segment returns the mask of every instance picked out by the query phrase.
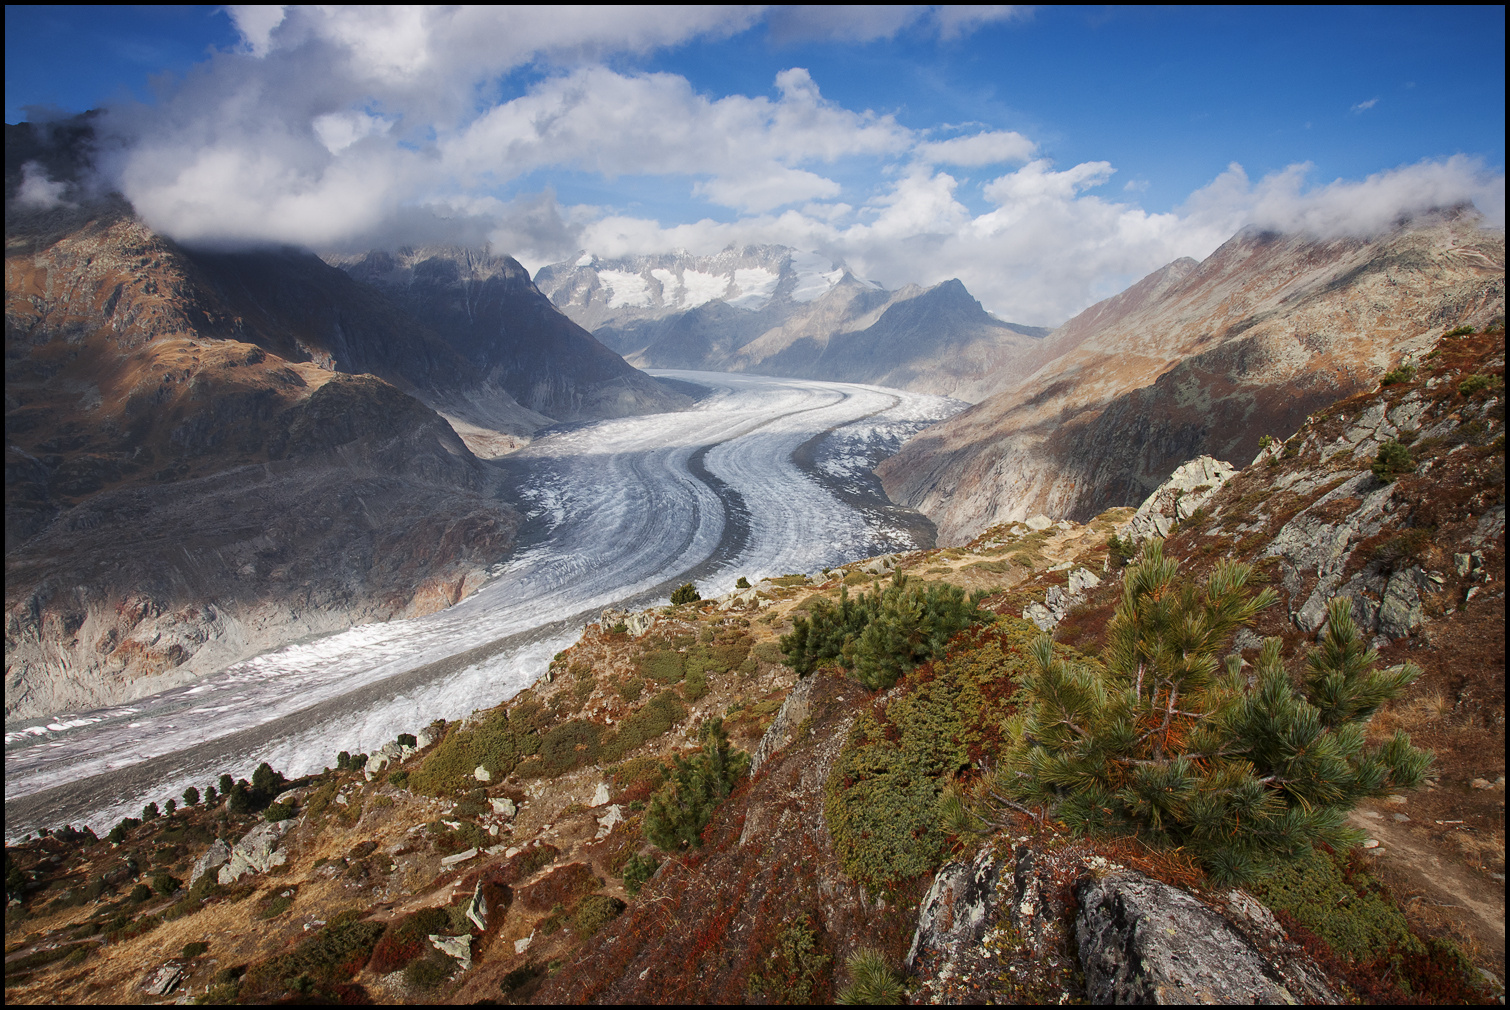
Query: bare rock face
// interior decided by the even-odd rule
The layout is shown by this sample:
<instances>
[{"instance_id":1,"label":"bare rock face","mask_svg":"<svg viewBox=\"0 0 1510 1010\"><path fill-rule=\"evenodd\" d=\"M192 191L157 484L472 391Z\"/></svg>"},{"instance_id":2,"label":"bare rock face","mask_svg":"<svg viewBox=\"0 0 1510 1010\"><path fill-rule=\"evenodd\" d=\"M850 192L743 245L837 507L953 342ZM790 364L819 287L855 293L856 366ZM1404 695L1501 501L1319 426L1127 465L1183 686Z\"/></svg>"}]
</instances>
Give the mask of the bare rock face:
<instances>
[{"instance_id":1,"label":"bare rock face","mask_svg":"<svg viewBox=\"0 0 1510 1010\"><path fill-rule=\"evenodd\" d=\"M253 829L241 838L232 849L229 858L218 872L217 881L222 885L228 885L249 874L265 873L274 867L286 863L288 856L287 852L277 849L277 845L290 826L289 821L266 822Z\"/></svg>"},{"instance_id":2,"label":"bare rock face","mask_svg":"<svg viewBox=\"0 0 1510 1010\"><path fill-rule=\"evenodd\" d=\"M1167 536L1174 525L1193 516L1237 470L1231 464L1205 456L1201 456L1176 469L1164 483L1140 505L1130 522L1128 536L1135 542Z\"/></svg>"},{"instance_id":3,"label":"bare rock face","mask_svg":"<svg viewBox=\"0 0 1510 1010\"><path fill-rule=\"evenodd\" d=\"M919 508L937 524L940 544L965 542L989 526L1041 513L1083 521L1112 506L1140 503L1180 464L1202 454L1221 459L1251 459L1262 435L1287 436L1313 411L1372 386L1383 372L1426 348L1445 328L1462 322L1481 326L1504 312L1504 234L1481 229L1470 212L1451 212L1414 222L1380 238L1327 240L1244 231L1200 263L1180 260L1076 317L1042 341L1030 366L1017 367L1012 384L974 407L919 434L876 470L893 501ZM1360 431L1347 450L1366 452L1382 431L1377 424Z\"/></svg>"},{"instance_id":4,"label":"bare rock face","mask_svg":"<svg viewBox=\"0 0 1510 1010\"><path fill-rule=\"evenodd\" d=\"M1336 994L1315 992L1311 979L1289 980L1224 918L1188 894L1135 872L1123 871L1100 878L1088 878L1077 890L1076 932L1085 980L1087 1001L1094 1004L1177 1005L1336 1002Z\"/></svg>"},{"instance_id":5,"label":"bare rock face","mask_svg":"<svg viewBox=\"0 0 1510 1010\"><path fill-rule=\"evenodd\" d=\"M384 292L408 313L431 328L480 375L507 392L519 404L550 419L575 421L675 410L691 402L630 365L561 312L535 286L526 270L515 259L452 246L368 253L359 259L338 261L349 275Z\"/></svg>"}]
</instances>

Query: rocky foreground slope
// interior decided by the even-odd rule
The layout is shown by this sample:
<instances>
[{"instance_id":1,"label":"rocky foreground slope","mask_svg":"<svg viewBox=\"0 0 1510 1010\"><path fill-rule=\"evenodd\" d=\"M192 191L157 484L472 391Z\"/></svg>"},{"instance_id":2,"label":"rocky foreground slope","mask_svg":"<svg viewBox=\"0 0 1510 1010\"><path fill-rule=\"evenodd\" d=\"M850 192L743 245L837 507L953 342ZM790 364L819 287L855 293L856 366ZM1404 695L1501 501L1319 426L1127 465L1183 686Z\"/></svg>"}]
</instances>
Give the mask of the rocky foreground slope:
<instances>
[{"instance_id":1,"label":"rocky foreground slope","mask_svg":"<svg viewBox=\"0 0 1510 1010\"><path fill-rule=\"evenodd\" d=\"M591 257L541 268L535 280L558 307L639 366L740 372L878 384L975 401L994 391L1036 348L1046 330L997 320L955 279L926 288L913 284L892 293L823 258L781 246L750 246L703 257L680 253L601 260Z\"/></svg>"},{"instance_id":2,"label":"rocky foreground slope","mask_svg":"<svg viewBox=\"0 0 1510 1010\"><path fill-rule=\"evenodd\" d=\"M1286 436L1309 412L1367 387L1402 360L1424 352L1442 329L1459 323L1481 326L1504 313L1504 232L1482 230L1471 210L1412 222L1381 238L1324 240L1245 230L1200 263L1177 260L1116 297L1095 305L1042 340L1035 359L989 399L924 433L877 469L889 496L933 518L943 543L963 543L993 524L1039 514L1083 520L1111 506L1137 504L1182 462L1205 453L1221 459L1250 459L1264 434Z\"/></svg>"},{"instance_id":3,"label":"rocky foreground slope","mask_svg":"<svg viewBox=\"0 0 1510 1010\"><path fill-rule=\"evenodd\" d=\"M864 977L912 1002L1493 1002L1504 974L1504 330L1438 339L1414 369L1310 415L1293 438L1266 446L1248 466L1196 459L1140 509L1113 509L1084 524L1038 516L993 527L968 545L861 561L833 571L767 580L718 600L601 616L535 686L505 705L448 726L415 720L415 733L304 781L282 784L267 769L212 800L119 825L107 841L65 830L7 849L7 999L11 1002L277 1002L827 1002ZM1260 635L1277 637L1295 675L1315 634L1311 602L1345 596L1386 665L1410 659L1424 673L1367 728L1372 740L1405 728L1436 757L1422 788L1363 802L1351 816L1369 840L1354 852L1315 852L1241 889L1216 885L1188 855L1128 837L1073 837L1045 810L1026 809L984 835L949 835L939 800L948 781L986 770L1011 735L1033 638L1048 628L1065 655L1096 664L1117 601L1129 542L1159 534L1189 580L1229 557L1255 564L1279 598L1228 646L1244 663L1256 662ZM944 654L876 693L832 665L798 679L777 640L821 601L899 577L983 589L995 621L955 637ZM713 716L753 763L686 848L651 838L664 782L710 746L697 727Z\"/></svg>"}]
</instances>

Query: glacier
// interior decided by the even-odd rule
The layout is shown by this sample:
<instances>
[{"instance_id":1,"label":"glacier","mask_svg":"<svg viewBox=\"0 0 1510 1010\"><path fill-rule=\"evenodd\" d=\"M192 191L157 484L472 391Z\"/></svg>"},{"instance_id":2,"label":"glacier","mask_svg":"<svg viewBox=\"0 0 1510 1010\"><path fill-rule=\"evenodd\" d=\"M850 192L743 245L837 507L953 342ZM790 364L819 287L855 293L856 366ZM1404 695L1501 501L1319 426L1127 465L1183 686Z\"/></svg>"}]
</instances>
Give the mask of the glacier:
<instances>
[{"instance_id":1,"label":"glacier","mask_svg":"<svg viewBox=\"0 0 1510 1010\"><path fill-rule=\"evenodd\" d=\"M699 385L708 391L691 410L607 421L547 431L523 451L496 462L508 471L527 519L517 549L475 594L448 609L420 618L360 626L265 653L196 682L105 710L61 713L7 725L5 740L5 833L7 840L66 823L102 829L192 785L202 788L225 772L244 778L263 759L291 777L320 770L341 751L368 752L437 718L453 720L509 699L543 674L551 659L606 607L644 607L664 603L674 585L694 580L705 596L728 591L738 579L816 570L857 558L920 546L916 517L885 502L869 468L911 434L964 408L960 401L874 386L746 375L662 370L651 373Z\"/></svg>"}]
</instances>

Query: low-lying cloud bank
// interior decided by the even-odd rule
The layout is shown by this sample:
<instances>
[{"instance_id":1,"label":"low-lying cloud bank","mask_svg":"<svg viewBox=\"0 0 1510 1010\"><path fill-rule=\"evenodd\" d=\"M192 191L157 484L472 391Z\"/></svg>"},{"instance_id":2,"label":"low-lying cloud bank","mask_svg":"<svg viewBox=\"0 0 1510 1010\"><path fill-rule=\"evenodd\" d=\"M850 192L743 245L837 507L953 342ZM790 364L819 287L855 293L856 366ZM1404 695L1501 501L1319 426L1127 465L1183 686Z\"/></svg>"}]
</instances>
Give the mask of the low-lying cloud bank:
<instances>
[{"instance_id":1,"label":"low-lying cloud bank","mask_svg":"<svg viewBox=\"0 0 1510 1010\"><path fill-rule=\"evenodd\" d=\"M773 95L709 97L678 75L611 70L604 60L766 26L773 38L863 41L907 30L963 35L986 21L1026 17L1022 8L801 9L770 12L748 7L540 9L520 8L244 8L230 8L245 41L241 51L214 54L156 106L112 108L104 117L104 171L152 226L182 241L223 245L293 243L330 251L426 242L490 243L536 265L588 250L604 257L681 248L709 253L732 243L771 242L822 252L889 286L959 277L997 315L1028 323L1055 323L1177 256L1204 256L1244 225L1333 236L1367 235L1431 208L1472 203L1491 227L1505 226L1505 176L1464 155L1403 166L1364 179L1311 185L1305 164L1253 181L1236 163L1172 212L1154 214L1102 194L1116 167L1097 161L1056 169L1023 134L1002 130L918 131L869 110L850 110L824 98L809 71L794 67L776 75ZM545 181L555 170L662 179L722 217L669 225L600 208L561 205ZM978 179L989 210L976 214L958 197L962 168ZM528 66L538 78L516 98L497 99L505 76ZM34 199L57 195L41 177L27 182ZM856 166L869 166L870 190L855 187Z\"/></svg>"}]
</instances>

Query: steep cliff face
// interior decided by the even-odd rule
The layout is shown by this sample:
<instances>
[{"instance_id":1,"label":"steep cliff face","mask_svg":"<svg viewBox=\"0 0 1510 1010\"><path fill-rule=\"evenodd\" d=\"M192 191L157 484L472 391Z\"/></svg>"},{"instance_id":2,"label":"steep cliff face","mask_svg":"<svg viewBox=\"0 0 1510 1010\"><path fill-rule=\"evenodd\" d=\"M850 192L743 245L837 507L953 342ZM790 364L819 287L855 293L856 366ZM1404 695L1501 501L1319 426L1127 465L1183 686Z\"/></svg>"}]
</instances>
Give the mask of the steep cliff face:
<instances>
[{"instance_id":1,"label":"steep cliff face","mask_svg":"<svg viewBox=\"0 0 1510 1010\"><path fill-rule=\"evenodd\" d=\"M518 516L496 499L498 476L473 455L444 420L412 395L477 386L470 365L436 336L384 298L314 257L294 252L193 253L150 231L118 198L91 196L77 179L51 207L8 200L6 239L6 715L27 715L120 700L184 680L304 634L446 606L481 583L483 569L509 550ZM22 165L12 163L8 125L7 194L16 197ZM27 130L18 150L48 149Z\"/></svg>"},{"instance_id":2,"label":"steep cliff face","mask_svg":"<svg viewBox=\"0 0 1510 1010\"><path fill-rule=\"evenodd\" d=\"M563 311L594 330L595 335L641 366L717 370L883 384L975 401L996 390L1002 376L1020 374L1020 363L1037 350L1045 330L1001 322L986 312L957 279L926 288L912 285L891 293L822 258L776 245L727 250L710 258L673 254L552 265L541 270L537 281Z\"/></svg>"},{"instance_id":3,"label":"steep cliff face","mask_svg":"<svg viewBox=\"0 0 1510 1010\"><path fill-rule=\"evenodd\" d=\"M384 292L407 313L430 328L469 366L470 372L497 385L527 409L557 420L584 420L675 410L689 403L686 397L666 388L633 367L558 310L534 285L525 269L511 257L451 247L401 250L397 253L373 252L358 259L336 261L353 277Z\"/></svg>"},{"instance_id":4,"label":"steep cliff face","mask_svg":"<svg viewBox=\"0 0 1510 1010\"><path fill-rule=\"evenodd\" d=\"M1414 223L1378 240L1321 240L1250 232L1240 233L1200 264L1179 260L1118 296L1091 308L1045 339L1037 354L1051 357L1016 384L917 437L878 470L892 499L924 510L938 525L941 542L962 542L990 525L1042 513L1084 520L1109 506L1136 504L1181 462L1203 453L1222 458L1251 458L1262 435L1287 436L1309 411L1366 387L1403 357L1426 347L1445 325L1483 323L1504 312L1504 237L1463 214Z\"/></svg>"}]
</instances>

